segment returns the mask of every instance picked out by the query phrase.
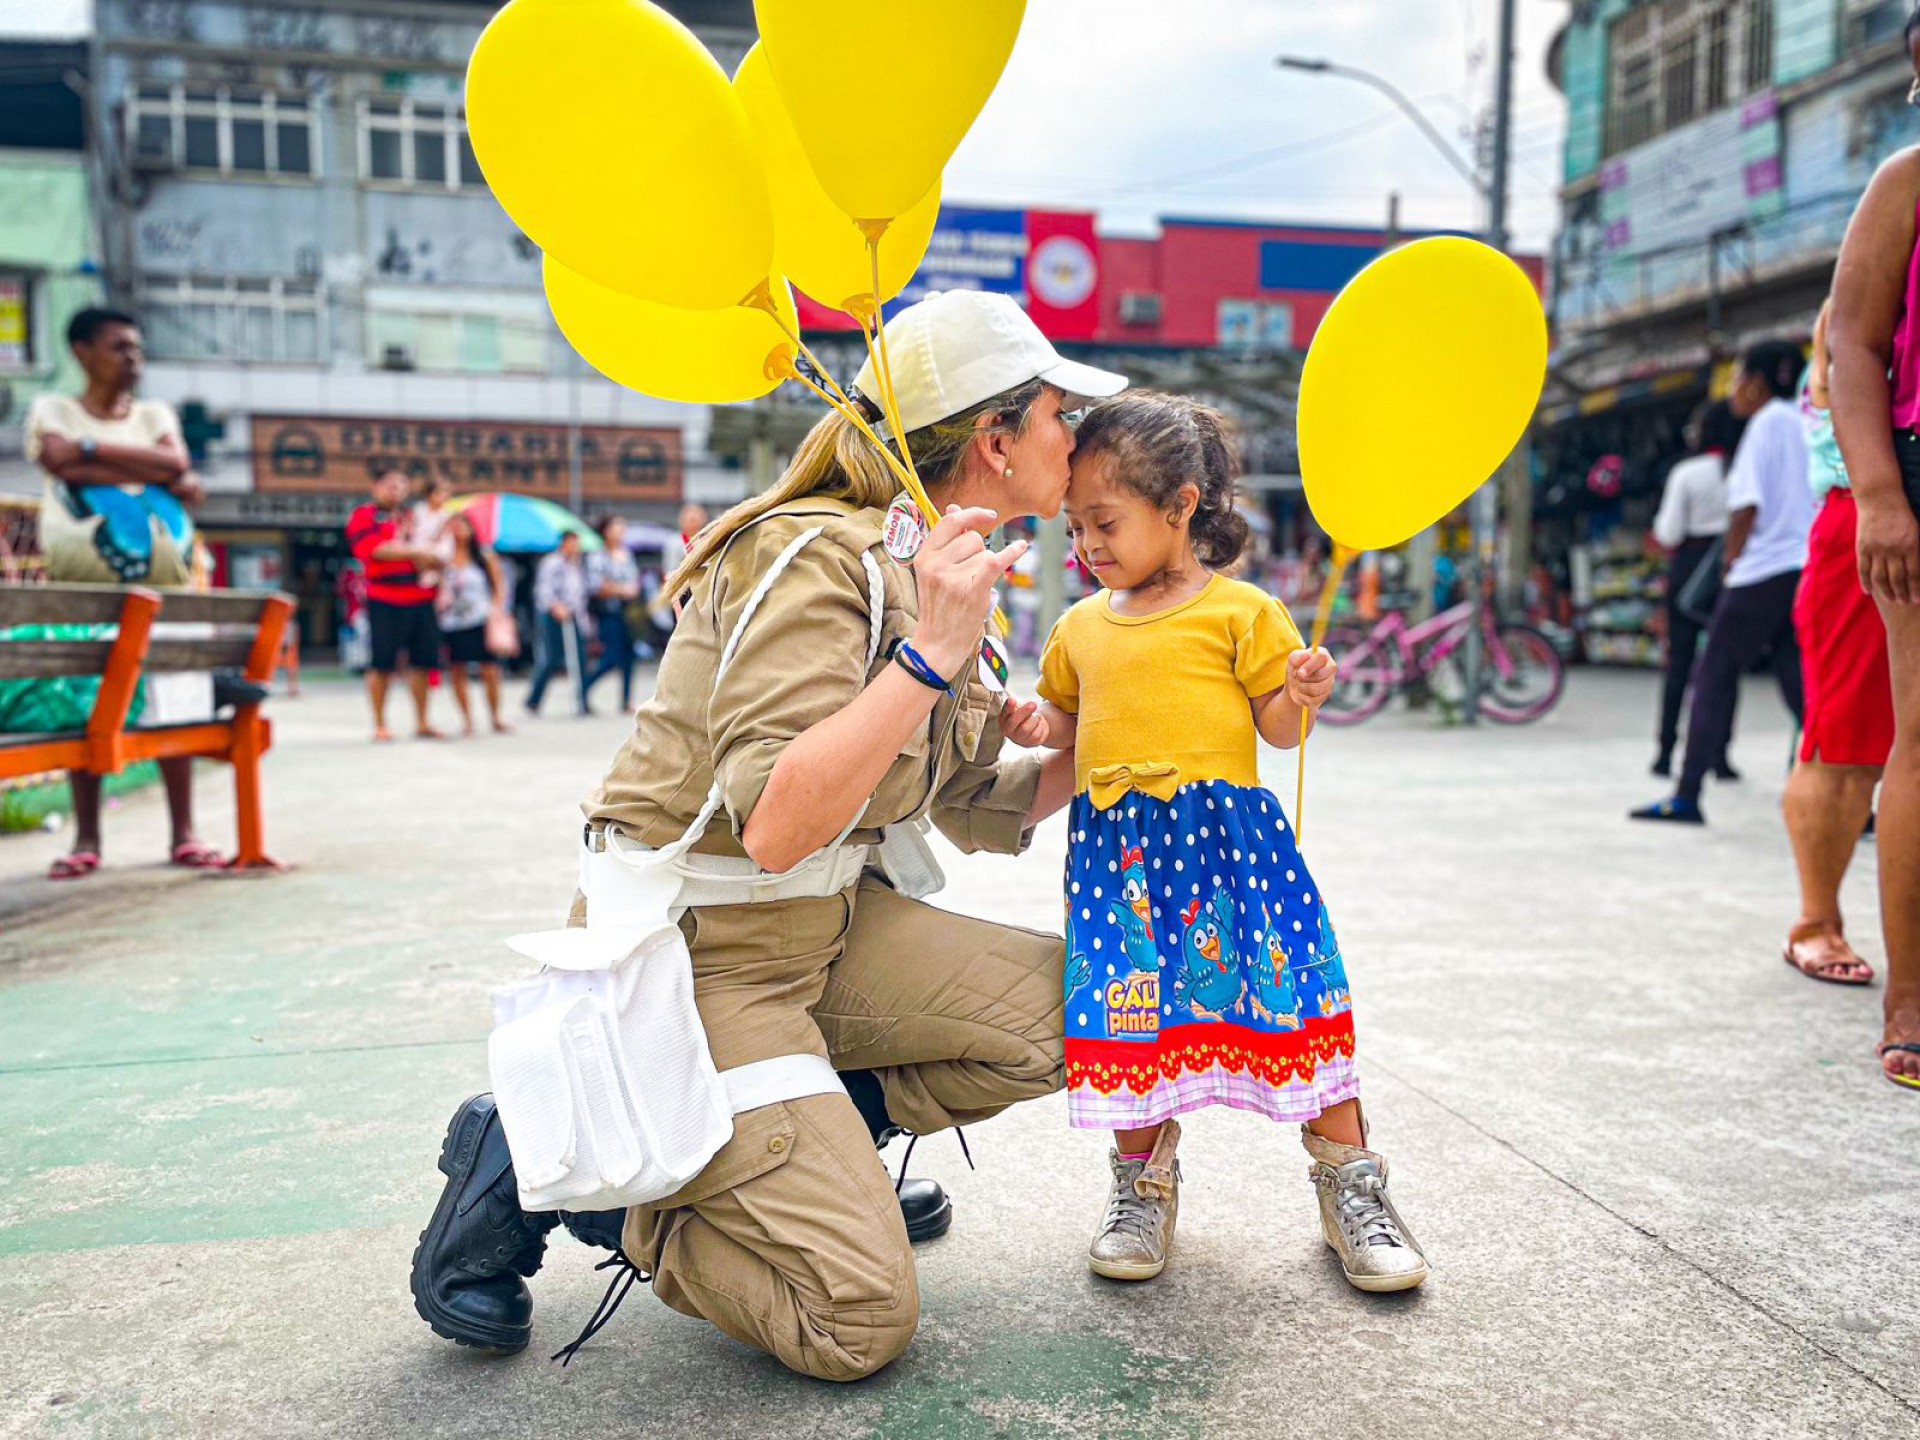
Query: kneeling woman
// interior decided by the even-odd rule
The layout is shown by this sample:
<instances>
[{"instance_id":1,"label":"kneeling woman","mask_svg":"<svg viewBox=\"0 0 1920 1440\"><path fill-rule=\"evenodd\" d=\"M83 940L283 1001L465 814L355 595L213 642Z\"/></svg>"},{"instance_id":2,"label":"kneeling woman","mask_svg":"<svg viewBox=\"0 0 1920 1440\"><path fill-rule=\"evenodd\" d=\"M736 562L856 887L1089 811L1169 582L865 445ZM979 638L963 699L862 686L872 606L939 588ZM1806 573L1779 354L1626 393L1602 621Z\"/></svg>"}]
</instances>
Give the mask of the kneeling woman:
<instances>
[{"instance_id":1,"label":"kneeling woman","mask_svg":"<svg viewBox=\"0 0 1920 1440\"><path fill-rule=\"evenodd\" d=\"M718 874L780 874L833 844L877 846L884 828L928 814L961 849L1016 853L1073 791L1072 753L1001 763L1000 697L979 680L976 662L998 581L1024 547L992 553L983 536L1001 522L1060 511L1074 440L1065 411L1125 387L1123 378L1061 359L1017 306L1003 297L954 291L905 310L887 326L907 444L943 517L905 569L886 558L881 534L898 486L872 446L838 415L816 424L781 482L703 531L669 590L693 589L635 730L586 804L589 842L665 847L683 836L716 782L723 804L688 858ZM489 1096L456 1112L440 1159L448 1183L414 1260L415 1305L439 1334L470 1345L515 1352L530 1340L529 1277L555 1224L625 1255L666 1303L815 1377L848 1381L876 1371L904 1351L918 1323L918 1292L909 1241L944 1232L951 1210L939 1187L920 1181L897 1196L875 1150L890 1135L973 1123L1062 1086L1062 940L950 914L903 897L870 868L839 890L764 903L695 905L680 922L692 952L696 1003L720 1071L787 1055L826 1057L845 1086L738 1113L731 1139L692 1182L664 1200L625 1211L564 1216L520 1211L510 1155Z\"/></svg>"}]
</instances>

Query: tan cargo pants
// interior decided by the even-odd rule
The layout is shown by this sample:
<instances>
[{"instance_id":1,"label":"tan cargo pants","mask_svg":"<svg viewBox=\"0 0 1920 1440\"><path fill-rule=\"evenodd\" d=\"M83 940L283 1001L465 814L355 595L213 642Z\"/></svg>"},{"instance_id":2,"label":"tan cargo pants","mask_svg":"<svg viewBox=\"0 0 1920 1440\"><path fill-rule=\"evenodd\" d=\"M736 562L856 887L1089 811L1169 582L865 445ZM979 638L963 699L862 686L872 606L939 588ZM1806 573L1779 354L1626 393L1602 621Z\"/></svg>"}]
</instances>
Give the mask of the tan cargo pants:
<instances>
[{"instance_id":1,"label":"tan cargo pants","mask_svg":"<svg viewBox=\"0 0 1920 1440\"><path fill-rule=\"evenodd\" d=\"M825 1054L839 1068L877 1070L893 1120L920 1134L984 1120L1014 1102L1056 1091L1063 1084L1062 938L953 915L902 897L868 878L837 897L691 910L685 919L695 973L696 1001L719 1069L787 1053ZM919 1302L914 1264L894 1190L862 1119L846 1096L832 1093L768 1106L736 1116L734 1136L695 1180L667 1200L628 1211L623 1247L663 1301L813 1377L844 1381L872 1374L903 1352L918 1326Z\"/></svg>"}]
</instances>

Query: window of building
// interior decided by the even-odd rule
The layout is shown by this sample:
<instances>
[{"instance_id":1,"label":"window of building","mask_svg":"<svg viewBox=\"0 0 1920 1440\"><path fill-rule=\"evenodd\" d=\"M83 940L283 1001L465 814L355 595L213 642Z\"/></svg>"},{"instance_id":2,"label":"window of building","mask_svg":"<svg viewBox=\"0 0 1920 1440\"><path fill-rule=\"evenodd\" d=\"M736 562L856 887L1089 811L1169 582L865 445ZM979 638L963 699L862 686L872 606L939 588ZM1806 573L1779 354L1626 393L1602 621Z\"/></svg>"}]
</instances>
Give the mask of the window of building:
<instances>
[{"instance_id":1,"label":"window of building","mask_svg":"<svg viewBox=\"0 0 1920 1440\"><path fill-rule=\"evenodd\" d=\"M1638 6L1615 21L1610 32L1610 61L1605 146L1608 155L1629 149L1770 86L1773 70L1773 0L1661 0Z\"/></svg>"},{"instance_id":2,"label":"window of building","mask_svg":"<svg viewBox=\"0 0 1920 1440\"><path fill-rule=\"evenodd\" d=\"M323 296L316 281L273 278L150 277L142 288L141 315L148 348L156 360L203 360L243 363L318 364L325 358Z\"/></svg>"},{"instance_id":3,"label":"window of building","mask_svg":"<svg viewBox=\"0 0 1920 1440\"><path fill-rule=\"evenodd\" d=\"M174 166L235 176L287 176L307 178L318 173L318 118L310 101L305 95L242 88L144 84L137 87L127 106L127 129L136 164Z\"/></svg>"},{"instance_id":4,"label":"window of building","mask_svg":"<svg viewBox=\"0 0 1920 1440\"><path fill-rule=\"evenodd\" d=\"M387 183L456 190L465 187L484 188L484 181L466 132L464 113L459 107L419 102L409 99L382 99L363 101L360 110L361 173L364 179Z\"/></svg>"},{"instance_id":5,"label":"window of building","mask_svg":"<svg viewBox=\"0 0 1920 1440\"><path fill-rule=\"evenodd\" d=\"M378 307L368 314L369 363L377 368L488 374L538 374L547 371L549 326L533 311L500 313L475 311L450 312Z\"/></svg>"}]
</instances>

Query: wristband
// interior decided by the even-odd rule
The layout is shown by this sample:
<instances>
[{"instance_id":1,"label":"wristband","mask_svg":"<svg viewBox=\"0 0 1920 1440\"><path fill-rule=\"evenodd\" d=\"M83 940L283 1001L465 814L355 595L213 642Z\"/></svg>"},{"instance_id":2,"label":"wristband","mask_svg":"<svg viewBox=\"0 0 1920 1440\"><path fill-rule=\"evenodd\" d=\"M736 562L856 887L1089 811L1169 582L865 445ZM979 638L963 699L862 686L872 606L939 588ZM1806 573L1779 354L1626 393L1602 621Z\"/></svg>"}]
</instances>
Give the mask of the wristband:
<instances>
[{"instance_id":1,"label":"wristband","mask_svg":"<svg viewBox=\"0 0 1920 1440\"><path fill-rule=\"evenodd\" d=\"M917 681L929 688L944 693L950 693L952 684L938 674L924 657L903 639L895 641L891 653L892 660Z\"/></svg>"}]
</instances>

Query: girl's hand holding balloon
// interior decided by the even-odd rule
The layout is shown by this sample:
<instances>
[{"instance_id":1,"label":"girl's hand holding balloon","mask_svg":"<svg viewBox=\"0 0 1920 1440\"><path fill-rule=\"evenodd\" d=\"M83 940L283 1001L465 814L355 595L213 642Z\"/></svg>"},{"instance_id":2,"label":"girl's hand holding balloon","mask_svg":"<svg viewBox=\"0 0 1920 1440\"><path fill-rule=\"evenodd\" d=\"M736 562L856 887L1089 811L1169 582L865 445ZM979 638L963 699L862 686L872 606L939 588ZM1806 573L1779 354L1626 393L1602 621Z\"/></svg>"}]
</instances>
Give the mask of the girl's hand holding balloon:
<instances>
[{"instance_id":1,"label":"girl's hand holding balloon","mask_svg":"<svg viewBox=\"0 0 1920 1440\"><path fill-rule=\"evenodd\" d=\"M1295 651L1289 659L1285 693L1290 700L1304 709L1316 712L1331 697L1337 673L1337 664L1326 649L1317 647L1312 649Z\"/></svg>"}]
</instances>

